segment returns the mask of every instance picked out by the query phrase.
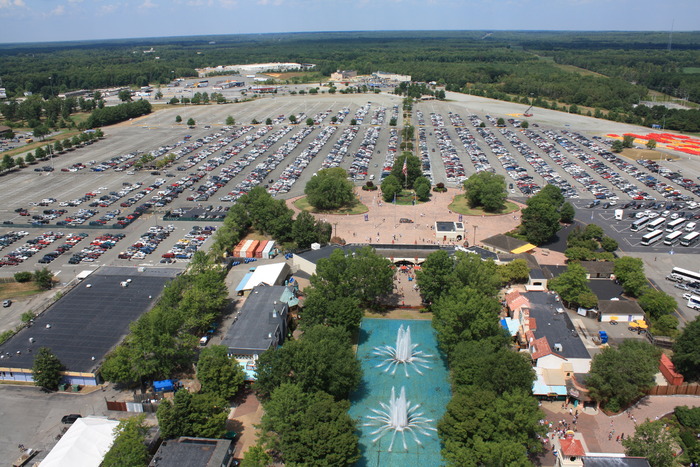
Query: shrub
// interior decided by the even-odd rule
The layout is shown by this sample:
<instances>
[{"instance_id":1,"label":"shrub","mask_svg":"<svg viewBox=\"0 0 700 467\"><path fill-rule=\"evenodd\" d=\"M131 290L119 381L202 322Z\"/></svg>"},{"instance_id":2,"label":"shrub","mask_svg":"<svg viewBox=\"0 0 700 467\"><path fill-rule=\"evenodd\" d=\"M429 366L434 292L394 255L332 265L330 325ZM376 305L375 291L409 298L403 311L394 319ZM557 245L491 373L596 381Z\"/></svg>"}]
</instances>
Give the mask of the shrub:
<instances>
[{"instance_id":1,"label":"shrub","mask_svg":"<svg viewBox=\"0 0 700 467\"><path fill-rule=\"evenodd\" d=\"M14 274L14 278L16 282L22 283L31 281L33 276L32 272L24 271L22 272L18 272Z\"/></svg>"}]
</instances>

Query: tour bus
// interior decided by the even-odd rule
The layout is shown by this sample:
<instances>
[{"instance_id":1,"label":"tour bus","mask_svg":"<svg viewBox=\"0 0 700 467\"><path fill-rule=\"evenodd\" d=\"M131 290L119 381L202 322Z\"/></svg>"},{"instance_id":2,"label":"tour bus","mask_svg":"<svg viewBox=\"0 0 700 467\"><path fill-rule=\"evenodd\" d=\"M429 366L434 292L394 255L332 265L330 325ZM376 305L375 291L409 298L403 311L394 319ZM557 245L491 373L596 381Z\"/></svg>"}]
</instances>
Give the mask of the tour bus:
<instances>
[{"instance_id":1,"label":"tour bus","mask_svg":"<svg viewBox=\"0 0 700 467\"><path fill-rule=\"evenodd\" d=\"M676 219L671 221L667 224L666 229L667 232L672 232L676 230L681 228L681 226L685 223L685 219L683 218L678 218Z\"/></svg>"},{"instance_id":2,"label":"tour bus","mask_svg":"<svg viewBox=\"0 0 700 467\"><path fill-rule=\"evenodd\" d=\"M664 239L664 245L670 246L673 245L680 240L680 238L683 234L683 232L679 231L674 231L666 236Z\"/></svg>"},{"instance_id":3,"label":"tour bus","mask_svg":"<svg viewBox=\"0 0 700 467\"><path fill-rule=\"evenodd\" d=\"M649 232L662 228L662 226L665 222L666 219L662 217L658 217L658 218L652 220L648 222L647 227L646 227Z\"/></svg>"},{"instance_id":4,"label":"tour bus","mask_svg":"<svg viewBox=\"0 0 700 467\"><path fill-rule=\"evenodd\" d=\"M693 245L699 241L700 237L700 233L696 232L692 232L680 239L680 245L688 247Z\"/></svg>"},{"instance_id":5,"label":"tour bus","mask_svg":"<svg viewBox=\"0 0 700 467\"><path fill-rule=\"evenodd\" d=\"M687 282L700 282L700 273L676 267L674 267L671 272L671 276Z\"/></svg>"},{"instance_id":6,"label":"tour bus","mask_svg":"<svg viewBox=\"0 0 700 467\"><path fill-rule=\"evenodd\" d=\"M641 243L642 245L647 246L652 244L656 242L662 238L664 234L664 230L656 230L654 231L649 233L643 236Z\"/></svg>"},{"instance_id":7,"label":"tour bus","mask_svg":"<svg viewBox=\"0 0 700 467\"><path fill-rule=\"evenodd\" d=\"M635 232L640 230L649 222L650 218L648 217L642 217L642 218L635 220L632 224L630 228L630 230Z\"/></svg>"}]
</instances>

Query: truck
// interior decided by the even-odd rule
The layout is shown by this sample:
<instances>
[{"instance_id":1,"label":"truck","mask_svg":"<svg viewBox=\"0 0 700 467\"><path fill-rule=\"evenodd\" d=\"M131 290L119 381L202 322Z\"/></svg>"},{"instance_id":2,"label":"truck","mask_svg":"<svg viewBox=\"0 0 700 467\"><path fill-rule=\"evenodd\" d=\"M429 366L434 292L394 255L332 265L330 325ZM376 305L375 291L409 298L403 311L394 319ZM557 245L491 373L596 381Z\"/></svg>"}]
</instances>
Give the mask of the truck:
<instances>
[{"instance_id":1,"label":"truck","mask_svg":"<svg viewBox=\"0 0 700 467\"><path fill-rule=\"evenodd\" d=\"M621 209L615 209L614 214L615 221L616 220L622 220L624 217L624 211Z\"/></svg>"}]
</instances>

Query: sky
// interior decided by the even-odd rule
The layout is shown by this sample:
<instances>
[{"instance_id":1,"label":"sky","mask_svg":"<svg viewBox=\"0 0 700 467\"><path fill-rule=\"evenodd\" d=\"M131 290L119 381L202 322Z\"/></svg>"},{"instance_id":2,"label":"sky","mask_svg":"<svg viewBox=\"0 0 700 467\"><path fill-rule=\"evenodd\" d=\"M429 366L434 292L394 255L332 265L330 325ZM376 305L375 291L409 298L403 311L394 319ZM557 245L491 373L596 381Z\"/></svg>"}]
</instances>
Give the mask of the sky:
<instances>
[{"instance_id":1,"label":"sky","mask_svg":"<svg viewBox=\"0 0 700 467\"><path fill-rule=\"evenodd\" d=\"M517 0L222 0L0 0L0 43L34 42L197 35L325 31L391 30L573 30L688 31L700 30L700 0L694 0Z\"/></svg>"}]
</instances>

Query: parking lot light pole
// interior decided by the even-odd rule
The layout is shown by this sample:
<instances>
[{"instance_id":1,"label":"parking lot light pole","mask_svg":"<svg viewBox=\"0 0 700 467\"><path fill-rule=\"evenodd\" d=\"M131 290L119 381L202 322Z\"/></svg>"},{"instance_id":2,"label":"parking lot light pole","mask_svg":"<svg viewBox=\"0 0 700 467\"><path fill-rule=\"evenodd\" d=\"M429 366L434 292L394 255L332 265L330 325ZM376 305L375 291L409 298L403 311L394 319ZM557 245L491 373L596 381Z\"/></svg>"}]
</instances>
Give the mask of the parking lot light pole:
<instances>
[{"instance_id":1,"label":"parking lot light pole","mask_svg":"<svg viewBox=\"0 0 700 467\"><path fill-rule=\"evenodd\" d=\"M479 225L474 224L473 227L473 242L472 246L475 246L476 244L476 233L478 226Z\"/></svg>"}]
</instances>

